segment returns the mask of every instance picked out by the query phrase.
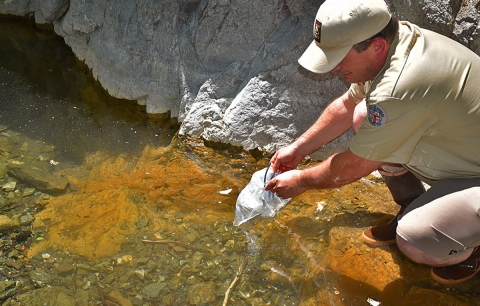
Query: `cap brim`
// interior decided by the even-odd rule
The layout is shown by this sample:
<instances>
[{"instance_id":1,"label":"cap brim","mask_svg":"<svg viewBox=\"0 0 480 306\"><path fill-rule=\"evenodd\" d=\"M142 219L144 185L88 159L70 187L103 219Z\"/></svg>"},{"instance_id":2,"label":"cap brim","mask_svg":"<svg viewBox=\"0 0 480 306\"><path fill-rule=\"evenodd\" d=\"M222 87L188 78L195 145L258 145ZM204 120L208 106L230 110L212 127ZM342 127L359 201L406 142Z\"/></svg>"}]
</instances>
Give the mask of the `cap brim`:
<instances>
[{"instance_id":1,"label":"cap brim","mask_svg":"<svg viewBox=\"0 0 480 306\"><path fill-rule=\"evenodd\" d=\"M314 40L299 59L298 63L306 69L316 73L326 73L332 70L343 60L353 46L348 46L332 49L334 48L320 48Z\"/></svg>"}]
</instances>

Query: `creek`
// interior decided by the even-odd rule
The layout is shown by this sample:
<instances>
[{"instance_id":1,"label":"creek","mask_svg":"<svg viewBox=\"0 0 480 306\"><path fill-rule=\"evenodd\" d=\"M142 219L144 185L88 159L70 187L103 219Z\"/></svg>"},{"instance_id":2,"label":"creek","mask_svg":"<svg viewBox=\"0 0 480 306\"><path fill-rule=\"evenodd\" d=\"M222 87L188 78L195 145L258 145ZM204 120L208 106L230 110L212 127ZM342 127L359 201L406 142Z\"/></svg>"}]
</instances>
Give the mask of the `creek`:
<instances>
[{"instance_id":1,"label":"creek","mask_svg":"<svg viewBox=\"0 0 480 306\"><path fill-rule=\"evenodd\" d=\"M177 136L178 123L167 116L150 116L134 102L111 98L92 77L89 69L75 58L68 46L48 27L38 27L29 19L0 16L0 300L6 305L359 305L460 305L480 305L480 278L452 288L437 284L430 278L429 268L412 263L394 247L371 248L362 242L361 233L366 227L390 219L397 209L384 185L373 175L343 188L307 192L294 199L273 218L257 217L239 227L233 225L236 200L254 172L268 166L268 157L259 152L247 152L238 148Z\"/></svg>"}]
</instances>

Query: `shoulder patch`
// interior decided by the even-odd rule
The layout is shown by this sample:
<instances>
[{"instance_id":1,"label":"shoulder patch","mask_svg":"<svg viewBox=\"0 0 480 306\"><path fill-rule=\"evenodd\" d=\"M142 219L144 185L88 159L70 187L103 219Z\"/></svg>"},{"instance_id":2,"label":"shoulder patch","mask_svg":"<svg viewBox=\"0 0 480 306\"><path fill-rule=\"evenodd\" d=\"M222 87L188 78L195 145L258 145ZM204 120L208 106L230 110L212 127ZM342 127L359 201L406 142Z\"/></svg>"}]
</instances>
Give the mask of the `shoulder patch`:
<instances>
[{"instance_id":1,"label":"shoulder patch","mask_svg":"<svg viewBox=\"0 0 480 306\"><path fill-rule=\"evenodd\" d=\"M378 105L372 104L368 106L368 120L370 124L376 127L384 125L386 122L386 114L382 107Z\"/></svg>"}]
</instances>

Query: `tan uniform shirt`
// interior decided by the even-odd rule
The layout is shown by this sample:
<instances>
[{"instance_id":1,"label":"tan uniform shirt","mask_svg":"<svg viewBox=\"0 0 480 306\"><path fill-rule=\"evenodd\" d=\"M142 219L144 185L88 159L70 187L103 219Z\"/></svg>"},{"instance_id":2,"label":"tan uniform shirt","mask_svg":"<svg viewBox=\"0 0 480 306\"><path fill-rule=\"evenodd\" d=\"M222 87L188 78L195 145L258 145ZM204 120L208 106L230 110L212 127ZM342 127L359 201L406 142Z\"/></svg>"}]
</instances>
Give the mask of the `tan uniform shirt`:
<instances>
[{"instance_id":1,"label":"tan uniform shirt","mask_svg":"<svg viewBox=\"0 0 480 306\"><path fill-rule=\"evenodd\" d=\"M480 57L465 47L439 34L418 27L407 22L401 22L399 34L393 43L384 68L374 80L365 84L352 84L349 90L349 97L358 102L365 97L367 102L367 116L351 144L350 151L359 156L370 160L400 163L421 175L431 179L438 179L458 177L480 177Z\"/></svg>"}]
</instances>

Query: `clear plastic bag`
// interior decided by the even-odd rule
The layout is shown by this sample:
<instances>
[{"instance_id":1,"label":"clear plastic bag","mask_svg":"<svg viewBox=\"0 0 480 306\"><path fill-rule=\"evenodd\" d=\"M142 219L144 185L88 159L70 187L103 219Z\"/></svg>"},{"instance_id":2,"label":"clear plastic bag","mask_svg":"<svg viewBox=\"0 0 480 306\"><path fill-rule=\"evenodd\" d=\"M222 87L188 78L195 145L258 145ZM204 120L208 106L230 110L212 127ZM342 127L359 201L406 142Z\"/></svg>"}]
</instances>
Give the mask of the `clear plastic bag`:
<instances>
[{"instance_id":1,"label":"clear plastic bag","mask_svg":"<svg viewBox=\"0 0 480 306\"><path fill-rule=\"evenodd\" d=\"M269 167L258 171L253 174L251 180L238 196L236 203L236 208L234 221L233 225L238 226L258 215L265 217L272 217L291 200L289 199L284 199L269 191L265 191L264 187L268 181L279 174L274 172Z\"/></svg>"}]
</instances>

